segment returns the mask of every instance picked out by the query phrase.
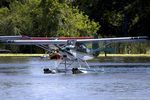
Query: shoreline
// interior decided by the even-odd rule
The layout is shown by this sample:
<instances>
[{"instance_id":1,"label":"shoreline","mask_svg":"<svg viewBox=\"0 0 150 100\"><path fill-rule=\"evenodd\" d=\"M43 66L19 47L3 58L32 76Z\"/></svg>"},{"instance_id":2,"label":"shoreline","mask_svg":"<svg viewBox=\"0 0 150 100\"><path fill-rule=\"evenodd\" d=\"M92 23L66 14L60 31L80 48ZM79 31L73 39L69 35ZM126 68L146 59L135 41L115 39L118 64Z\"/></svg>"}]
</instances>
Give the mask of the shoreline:
<instances>
[{"instance_id":1,"label":"shoreline","mask_svg":"<svg viewBox=\"0 0 150 100\"><path fill-rule=\"evenodd\" d=\"M107 57L150 57L150 54L107 54ZM44 55L49 55L47 54L0 54L0 57L8 57L6 56L10 57L8 56L13 56L20 57L18 56L32 57L40 57ZM97 57L105 57L105 54L101 54Z\"/></svg>"},{"instance_id":2,"label":"shoreline","mask_svg":"<svg viewBox=\"0 0 150 100\"><path fill-rule=\"evenodd\" d=\"M150 57L150 54L107 54L107 57ZM99 54L98 58L99 57L105 57L105 54Z\"/></svg>"}]
</instances>

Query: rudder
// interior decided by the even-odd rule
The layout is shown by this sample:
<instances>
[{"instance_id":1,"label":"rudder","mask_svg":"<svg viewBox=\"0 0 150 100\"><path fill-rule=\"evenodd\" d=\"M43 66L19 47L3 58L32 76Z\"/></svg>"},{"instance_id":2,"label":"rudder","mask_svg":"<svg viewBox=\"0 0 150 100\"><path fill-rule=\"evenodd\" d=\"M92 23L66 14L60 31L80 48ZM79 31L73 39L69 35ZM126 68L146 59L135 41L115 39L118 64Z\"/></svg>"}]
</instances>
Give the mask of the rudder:
<instances>
[{"instance_id":1,"label":"rudder","mask_svg":"<svg viewBox=\"0 0 150 100\"><path fill-rule=\"evenodd\" d=\"M96 52L93 52L93 56L97 56L96 57L99 55L99 51L96 51L95 50L99 48L99 44L97 43L92 43L92 47L93 51L94 51ZM94 36L94 39L98 39L98 35L96 33Z\"/></svg>"}]
</instances>

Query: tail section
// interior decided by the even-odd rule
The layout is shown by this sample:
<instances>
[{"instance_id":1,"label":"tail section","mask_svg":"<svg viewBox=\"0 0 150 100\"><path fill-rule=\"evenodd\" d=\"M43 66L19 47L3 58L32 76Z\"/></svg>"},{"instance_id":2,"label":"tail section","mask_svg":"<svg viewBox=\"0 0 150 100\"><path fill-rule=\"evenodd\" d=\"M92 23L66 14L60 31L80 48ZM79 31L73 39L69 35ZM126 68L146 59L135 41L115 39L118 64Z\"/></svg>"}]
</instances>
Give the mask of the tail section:
<instances>
[{"instance_id":1,"label":"tail section","mask_svg":"<svg viewBox=\"0 0 150 100\"><path fill-rule=\"evenodd\" d=\"M94 52L93 51L93 56L97 56L96 57L99 55L99 51L97 49L99 48L99 44L97 43L92 43L92 48ZM98 39L98 35L95 34L94 37L94 39Z\"/></svg>"}]
</instances>

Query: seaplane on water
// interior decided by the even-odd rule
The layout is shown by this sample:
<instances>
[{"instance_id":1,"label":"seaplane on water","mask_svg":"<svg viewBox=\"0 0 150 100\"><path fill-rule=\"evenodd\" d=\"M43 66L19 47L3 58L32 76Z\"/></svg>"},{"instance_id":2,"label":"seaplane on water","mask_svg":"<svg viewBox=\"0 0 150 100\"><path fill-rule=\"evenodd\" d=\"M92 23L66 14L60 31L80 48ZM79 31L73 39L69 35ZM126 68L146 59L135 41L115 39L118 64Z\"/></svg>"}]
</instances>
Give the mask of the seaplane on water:
<instances>
[{"instance_id":1,"label":"seaplane on water","mask_svg":"<svg viewBox=\"0 0 150 100\"><path fill-rule=\"evenodd\" d=\"M57 56L55 57L62 58L62 60L58 66L56 66L56 70L51 70L47 68L44 69L44 72L47 73L55 73L55 71L60 72L67 72L70 67L73 74L79 73L83 73L89 71L86 69L90 69L90 67L86 61L86 60L93 59L93 57L95 57L99 55L99 53L104 47L99 47L99 43L105 43L105 48L110 44L112 43L125 42L137 42L150 41L150 38L146 36L132 37L128 37L110 38L103 38L99 39L96 37L37 37L19 36L0 36L0 42L5 43L9 45L35 45L45 50L51 54L53 54ZM88 48L85 44L87 44L88 43L92 43L92 48ZM60 66L62 67L63 64L63 67L60 71ZM85 65L83 69L83 64Z\"/></svg>"}]
</instances>

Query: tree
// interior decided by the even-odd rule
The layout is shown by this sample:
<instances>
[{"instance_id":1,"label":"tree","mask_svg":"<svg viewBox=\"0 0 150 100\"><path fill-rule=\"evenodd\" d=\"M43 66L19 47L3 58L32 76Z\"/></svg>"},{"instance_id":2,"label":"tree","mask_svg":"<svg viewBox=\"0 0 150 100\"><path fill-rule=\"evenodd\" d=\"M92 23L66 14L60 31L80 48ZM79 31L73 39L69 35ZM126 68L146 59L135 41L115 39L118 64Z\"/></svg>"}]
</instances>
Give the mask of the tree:
<instances>
[{"instance_id":1,"label":"tree","mask_svg":"<svg viewBox=\"0 0 150 100\"><path fill-rule=\"evenodd\" d=\"M149 35L150 31L149 30L150 25L149 21L150 9L150 4L148 0L126 0L122 1L114 0L75 0L74 3L75 6L79 6L80 9L88 15L90 19L94 19L97 22L101 23L102 27L101 28L98 32L102 35L120 36L128 36L145 35Z\"/></svg>"},{"instance_id":2,"label":"tree","mask_svg":"<svg viewBox=\"0 0 150 100\"><path fill-rule=\"evenodd\" d=\"M3 35L17 35L38 36L87 36L92 36L92 35L97 33L97 30L99 30L100 26L98 22L94 22L94 20L90 20L88 16L83 14L83 12L78 9L78 7L73 7L70 0L15 0L11 2L10 1L9 7L4 6L0 8L0 34ZM20 49L15 49L18 50Z\"/></svg>"},{"instance_id":3,"label":"tree","mask_svg":"<svg viewBox=\"0 0 150 100\"><path fill-rule=\"evenodd\" d=\"M3 8L0 9L2 13L1 14L0 20L1 30L1 34L5 33L18 34L33 36L33 35L36 36L85 36L90 35L88 36L95 34L99 28L100 27L99 24L93 21L89 20L88 16L83 14L78 8L70 5L71 1L67 0L63 1L63 2L60 0L30 0L16 1L18 0L15 1L10 3L9 8L9 10L7 7ZM7 25L9 22L9 26Z\"/></svg>"},{"instance_id":4,"label":"tree","mask_svg":"<svg viewBox=\"0 0 150 100\"><path fill-rule=\"evenodd\" d=\"M51 35L55 34L55 36L85 36L95 34L99 28L100 27L99 24L94 22L95 21L90 21L88 18L88 16L84 15L83 14L77 7L71 6L70 5L71 2L68 0L60 1L62 0L50 0L52 1L46 0L42 0L42 2L41 2L43 14L42 15L42 23L47 23L43 25L45 26L41 28L43 29L41 30L45 30L44 34L45 33L54 33ZM46 31L47 30L47 32Z\"/></svg>"},{"instance_id":5,"label":"tree","mask_svg":"<svg viewBox=\"0 0 150 100\"><path fill-rule=\"evenodd\" d=\"M0 3L0 8L3 7L9 7L10 2L15 1L13 0L1 0Z\"/></svg>"}]
</instances>

